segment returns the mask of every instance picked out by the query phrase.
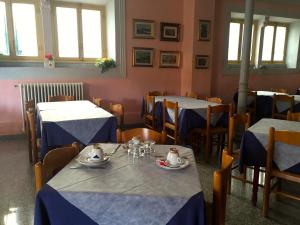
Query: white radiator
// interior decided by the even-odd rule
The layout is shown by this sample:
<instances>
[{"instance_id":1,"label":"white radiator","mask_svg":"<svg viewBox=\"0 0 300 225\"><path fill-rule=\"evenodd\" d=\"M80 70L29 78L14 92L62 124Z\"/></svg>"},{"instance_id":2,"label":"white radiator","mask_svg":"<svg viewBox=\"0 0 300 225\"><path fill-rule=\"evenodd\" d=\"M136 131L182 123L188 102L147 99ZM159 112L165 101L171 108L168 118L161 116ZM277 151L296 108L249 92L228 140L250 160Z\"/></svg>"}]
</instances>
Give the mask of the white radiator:
<instances>
[{"instance_id":1,"label":"white radiator","mask_svg":"<svg viewBox=\"0 0 300 225\"><path fill-rule=\"evenodd\" d=\"M65 95L74 96L75 101L76 100L83 100L83 83L22 83L24 84L19 84L18 87L20 87L21 98L22 110L23 117L24 119L25 111L25 102L29 100L33 100L35 105L40 102L47 102L49 96Z\"/></svg>"}]
</instances>

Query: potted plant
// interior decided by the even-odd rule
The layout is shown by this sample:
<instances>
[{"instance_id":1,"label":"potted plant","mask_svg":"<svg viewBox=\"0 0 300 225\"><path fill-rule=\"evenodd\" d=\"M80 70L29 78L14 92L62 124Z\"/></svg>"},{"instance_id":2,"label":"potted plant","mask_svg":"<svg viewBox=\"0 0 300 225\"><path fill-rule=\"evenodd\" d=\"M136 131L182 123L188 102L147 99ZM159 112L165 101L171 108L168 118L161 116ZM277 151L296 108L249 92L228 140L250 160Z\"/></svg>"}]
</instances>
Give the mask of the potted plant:
<instances>
[{"instance_id":1,"label":"potted plant","mask_svg":"<svg viewBox=\"0 0 300 225\"><path fill-rule=\"evenodd\" d=\"M45 56L44 67L50 68L54 68L55 66L55 59L53 55L51 54L46 54Z\"/></svg>"},{"instance_id":2,"label":"potted plant","mask_svg":"<svg viewBox=\"0 0 300 225\"><path fill-rule=\"evenodd\" d=\"M96 60L95 66L99 67L100 69L101 67L101 73L103 73L109 69L110 68L112 68L116 67L116 63L114 59L110 58L100 58Z\"/></svg>"}]
</instances>

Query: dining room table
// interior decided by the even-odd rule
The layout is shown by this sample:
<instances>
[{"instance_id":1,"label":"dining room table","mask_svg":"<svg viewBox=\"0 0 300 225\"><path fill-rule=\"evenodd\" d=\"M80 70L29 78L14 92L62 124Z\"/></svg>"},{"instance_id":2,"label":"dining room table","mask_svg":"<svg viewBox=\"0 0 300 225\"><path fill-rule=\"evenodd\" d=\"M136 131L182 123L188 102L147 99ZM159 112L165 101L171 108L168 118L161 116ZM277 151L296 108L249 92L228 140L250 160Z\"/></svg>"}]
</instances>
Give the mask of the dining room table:
<instances>
[{"instance_id":1,"label":"dining room table","mask_svg":"<svg viewBox=\"0 0 300 225\"><path fill-rule=\"evenodd\" d=\"M58 225L62 224L83 225L93 225L97 224L106 225L163 225L206 225L204 197L194 156L192 149L174 145L153 145L154 152L135 161L130 158L126 145L112 144L100 144L105 154L110 155L108 162L99 168L92 168L80 163L79 159L89 153L93 147L89 145L81 151L78 157L74 159L49 181L43 187L37 194L36 199L34 225ZM161 159L165 159L171 148L176 148L181 158L188 162L187 166L180 168L166 168L157 162Z\"/></svg>"},{"instance_id":2,"label":"dining room table","mask_svg":"<svg viewBox=\"0 0 300 225\"><path fill-rule=\"evenodd\" d=\"M163 125L163 102L165 98L168 101L174 102L178 102L178 132L180 137L184 140L188 135L190 129L197 128L206 128L207 109L209 105L212 106L221 105L218 103L210 102L203 100L193 98L189 97L177 96L155 96L155 110L154 114L155 114L156 121L155 125L157 129L162 129ZM214 126L221 124L226 127L228 126L228 113L217 113L212 115L211 121L211 125ZM174 112L168 109L166 115L166 120L170 122L174 122ZM142 111L142 116L145 111L145 107L151 107L153 106L147 106L145 101L143 98Z\"/></svg>"},{"instance_id":3,"label":"dining room table","mask_svg":"<svg viewBox=\"0 0 300 225\"><path fill-rule=\"evenodd\" d=\"M70 144L77 141L83 145L100 142L116 142L117 118L113 115L105 110L86 100L80 101L72 101L50 102L42 102L37 104L36 123L37 137L40 138L41 152L42 159L48 151L58 146Z\"/></svg>"},{"instance_id":4,"label":"dining room table","mask_svg":"<svg viewBox=\"0 0 300 225\"><path fill-rule=\"evenodd\" d=\"M244 172L245 166L253 166L254 168L253 180L252 195L252 203L256 206L257 199L258 185L260 168L266 166L267 151L269 132L270 127L274 127L277 130L284 130L300 132L300 122L283 120L266 118L263 118L247 129L247 130L243 135L240 147L240 151L239 168L240 172ZM300 148L296 146L287 145L282 143L276 143L275 147L274 156L274 163L280 170L284 171L288 171L300 174Z\"/></svg>"}]
</instances>

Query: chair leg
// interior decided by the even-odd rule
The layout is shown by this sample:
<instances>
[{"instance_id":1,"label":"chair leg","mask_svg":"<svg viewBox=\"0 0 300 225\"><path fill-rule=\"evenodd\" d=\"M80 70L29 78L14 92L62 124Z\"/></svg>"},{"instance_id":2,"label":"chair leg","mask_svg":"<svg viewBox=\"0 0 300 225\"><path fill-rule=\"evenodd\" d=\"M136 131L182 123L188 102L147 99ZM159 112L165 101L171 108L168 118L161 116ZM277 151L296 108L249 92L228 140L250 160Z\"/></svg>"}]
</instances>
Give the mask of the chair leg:
<instances>
[{"instance_id":1,"label":"chair leg","mask_svg":"<svg viewBox=\"0 0 300 225\"><path fill-rule=\"evenodd\" d=\"M206 135L205 151L205 161L208 163L210 151L211 145L210 135Z\"/></svg>"},{"instance_id":2,"label":"chair leg","mask_svg":"<svg viewBox=\"0 0 300 225\"><path fill-rule=\"evenodd\" d=\"M270 175L267 171L265 177L265 183L263 197L263 213L264 217L268 217L269 200L270 196Z\"/></svg>"}]
</instances>

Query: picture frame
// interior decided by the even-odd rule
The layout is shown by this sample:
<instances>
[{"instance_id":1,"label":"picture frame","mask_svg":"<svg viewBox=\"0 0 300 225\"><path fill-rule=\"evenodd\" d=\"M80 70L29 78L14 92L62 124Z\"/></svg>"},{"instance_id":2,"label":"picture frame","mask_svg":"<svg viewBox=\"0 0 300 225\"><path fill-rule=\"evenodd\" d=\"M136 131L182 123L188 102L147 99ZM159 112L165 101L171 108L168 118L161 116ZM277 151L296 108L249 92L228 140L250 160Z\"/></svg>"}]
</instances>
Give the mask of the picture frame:
<instances>
[{"instance_id":1,"label":"picture frame","mask_svg":"<svg viewBox=\"0 0 300 225\"><path fill-rule=\"evenodd\" d=\"M201 41L210 41L211 31L211 21L209 20L199 20L199 26L198 30L199 30L198 36L198 40Z\"/></svg>"},{"instance_id":2,"label":"picture frame","mask_svg":"<svg viewBox=\"0 0 300 225\"><path fill-rule=\"evenodd\" d=\"M154 39L155 37L155 21L149 20L137 19L133 19L133 37L137 39Z\"/></svg>"},{"instance_id":3,"label":"picture frame","mask_svg":"<svg viewBox=\"0 0 300 225\"><path fill-rule=\"evenodd\" d=\"M207 55L196 55L195 60L195 68L198 69L208 69L209 67L209 56Z\"/></svg>"},{"instance_id":4,"label":"picture frame","mask_svg":"<svg viewBox=\"0 0 300 225\"><path fill-rule=\"evenodd\" d=\"M133 50L133 66L136 67L153 67L154 51L154 49L152 48L146 48L138 47L134 47Z\"/></svg>"},{"instance_id":5,"label":"picture frame","mask_svg":"<svg viewBox=\"0 0 300 225\"><path fill-rule=\"evenodd\" d=\"M174 23L169 23L161 22L160 25L160 31L161 35L160 40L163 41L170 41L179 42L180 40L180 24Z\"/></svg>"},{"instance_id":6,"label":"picture frame","mask_svg":"<svg viewBox=\"0 0 300 225\"><path fill-rule=\"evenodd\" d=\"M178 51L160 51L160 62L159 67L162 68L179 68L180 66L180 52Z\"/></svg>"}]
</instances>

